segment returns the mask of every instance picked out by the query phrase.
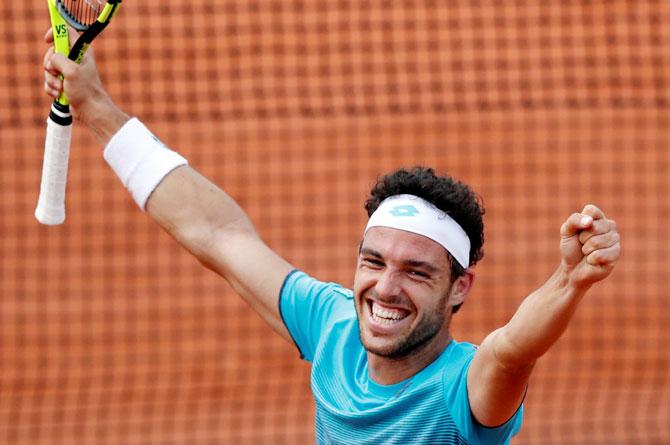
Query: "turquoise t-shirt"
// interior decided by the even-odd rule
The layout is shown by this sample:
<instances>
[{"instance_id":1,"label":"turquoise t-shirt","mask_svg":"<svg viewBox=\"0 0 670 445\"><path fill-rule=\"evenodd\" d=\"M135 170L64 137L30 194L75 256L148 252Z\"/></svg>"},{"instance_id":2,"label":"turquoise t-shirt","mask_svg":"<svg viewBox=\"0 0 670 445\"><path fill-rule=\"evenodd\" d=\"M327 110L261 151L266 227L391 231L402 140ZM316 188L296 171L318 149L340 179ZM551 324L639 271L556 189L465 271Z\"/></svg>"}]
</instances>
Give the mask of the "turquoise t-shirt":
<instances>
[{"instance_id":1,"label":"turquoise t-shirt","mask_svg":"<svg viewBox=\"0 0 670 445\"><path fill-rule=\"evenodd\" d=\"M436 360L411 378L393 385L379 385L369 378L366 352L360 341L357 318L352 292L335 283L320 282L300 271L293 271L286 279L280 294L280 311L284 322L304 359L312 362L311 385L316 404L316 439L318 444L432 444L485 445L508 444L510 439L521 427L523 412L522 408L505 424L496 428L481 427L471 414L468 399L466 379L468 367L476 351L475 345L453 341Z\"/></svg>"}]
</instances>

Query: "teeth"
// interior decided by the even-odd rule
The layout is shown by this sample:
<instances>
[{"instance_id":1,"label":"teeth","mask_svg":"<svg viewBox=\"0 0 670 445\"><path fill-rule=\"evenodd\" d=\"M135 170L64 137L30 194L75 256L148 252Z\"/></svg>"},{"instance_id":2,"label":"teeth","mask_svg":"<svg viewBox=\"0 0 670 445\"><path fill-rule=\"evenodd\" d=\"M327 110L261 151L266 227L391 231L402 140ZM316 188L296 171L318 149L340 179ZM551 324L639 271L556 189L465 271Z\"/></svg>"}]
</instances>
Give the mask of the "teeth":
<instances>
[{"instance_id":1,"label":"teeth","mask_svg":"<svg viewBox=\"0 0 670 445\"><path fill-rule=\"evenodd\" d=\"M373 318L378 322L386 324L390 324L405 317L404 313L402 311L385 309L373 302L372 307Z\"/></svg>"}]
</instances>

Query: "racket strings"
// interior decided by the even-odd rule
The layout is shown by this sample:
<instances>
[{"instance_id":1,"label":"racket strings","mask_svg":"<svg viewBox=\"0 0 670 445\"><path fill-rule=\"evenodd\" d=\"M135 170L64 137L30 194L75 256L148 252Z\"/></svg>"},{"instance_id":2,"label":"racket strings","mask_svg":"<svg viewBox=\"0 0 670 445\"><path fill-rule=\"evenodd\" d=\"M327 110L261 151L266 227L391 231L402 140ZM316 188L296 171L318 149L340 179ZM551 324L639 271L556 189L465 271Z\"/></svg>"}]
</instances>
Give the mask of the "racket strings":
<instances>
[{"instance_id":1,"label":"racket strings","mask_svg":"<svg viewBox=\"0 0 670 445\"><path fill-rule=\"evenodd\" d=\"M56 2L61 6L61 11L69 16L74 21L85 26L90 26L95 22L105 6L106 2L101 0L60 0Z\"/></svg>"}]
</instances>

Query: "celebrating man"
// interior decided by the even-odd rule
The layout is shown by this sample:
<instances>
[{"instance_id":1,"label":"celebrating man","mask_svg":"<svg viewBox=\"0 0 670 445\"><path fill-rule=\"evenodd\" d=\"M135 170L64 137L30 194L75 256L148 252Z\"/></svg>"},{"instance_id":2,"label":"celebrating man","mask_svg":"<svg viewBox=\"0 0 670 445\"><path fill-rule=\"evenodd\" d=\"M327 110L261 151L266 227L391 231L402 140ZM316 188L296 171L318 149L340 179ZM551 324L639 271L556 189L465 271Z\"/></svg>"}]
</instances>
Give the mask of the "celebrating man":
<instances>
[{"instance_id":1,"label":"celebrating man","mask_svg":"<svg viewBox=\"0 0 670 445\"><path fill-rule=\"evenodd\" d=\"M439 176L430 168L401 169L380 178L366 203L369 219L359 249L353 290L317 280L293 267L261 241L245 213L229 195L188 166L185 159L159 142L137 118L131 118L117 107L102 86L91 54L79 66L50 50L45 55L46 92L54 98L65 90L76 118L88 127L105 147L103 155L140 207L204 264L224 277L279 335L296 344L302 357L312 363L312 388L316 402L316 437L318 443L487 444L507 443L522 425L522 402L534 363L561 337L584 294L595 283L610 275L621 249L615 225L597 206L589 205L568 217L560 229L560 264L547 282L525 299L509 323L488 335L479 347L453 340L450 333L450 319L467 297L475 276L472 268L482 256L483 232L482 209L471 188L447 176Z\"/></svg>"}]
</instances>

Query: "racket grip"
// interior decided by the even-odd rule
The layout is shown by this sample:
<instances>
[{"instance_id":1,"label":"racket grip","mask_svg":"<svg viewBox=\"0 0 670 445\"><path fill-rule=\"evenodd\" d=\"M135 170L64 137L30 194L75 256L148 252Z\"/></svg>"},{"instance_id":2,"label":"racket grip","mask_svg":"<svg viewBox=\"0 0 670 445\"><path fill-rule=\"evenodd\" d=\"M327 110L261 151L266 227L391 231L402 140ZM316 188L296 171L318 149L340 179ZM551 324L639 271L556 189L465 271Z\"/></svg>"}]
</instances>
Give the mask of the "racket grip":
<instances>
[{"instance_id":1,"label":"racket grip","mask_svg":"<svg viewBox=\"0 0 670 445\"><path fill-rule=\"evenodd\" d=\"M35 214L36 219L42 224L49 225L55 225L62 224L65 219L65 196L70 148L72 132L72 117L68 106L54 103L47 121L47 125L41 183L39 196Z\"/></svg>"}]
</instances>

